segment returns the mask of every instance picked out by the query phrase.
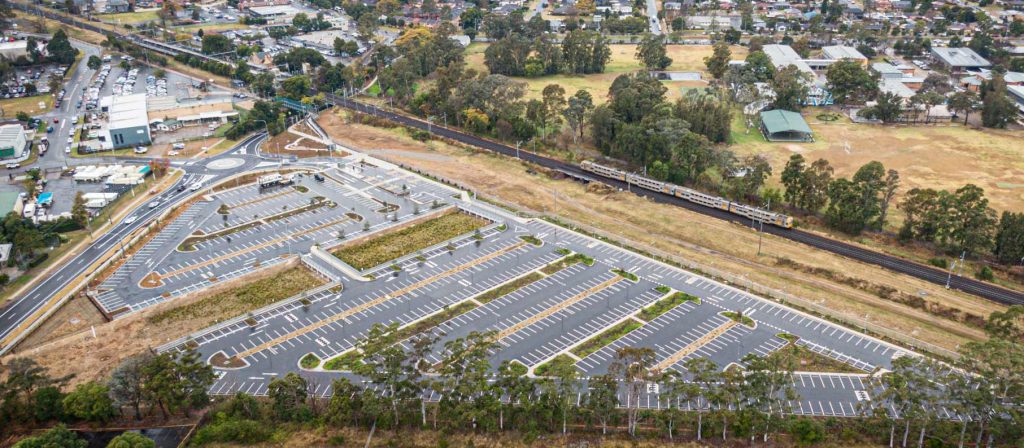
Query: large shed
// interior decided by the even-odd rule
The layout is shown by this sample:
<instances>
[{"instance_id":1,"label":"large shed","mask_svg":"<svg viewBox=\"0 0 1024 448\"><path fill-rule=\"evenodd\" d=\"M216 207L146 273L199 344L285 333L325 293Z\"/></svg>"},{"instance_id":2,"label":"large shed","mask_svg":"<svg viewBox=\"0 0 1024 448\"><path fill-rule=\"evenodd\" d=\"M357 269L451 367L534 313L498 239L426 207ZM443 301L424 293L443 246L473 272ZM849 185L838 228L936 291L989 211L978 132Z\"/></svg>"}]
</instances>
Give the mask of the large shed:
<instances>
[{"instance_id":1,"label":"large shed","mask_svg":"<svg viewBox=\"0 0 1024 448\"><path fill-rule=\"evenodd\" d=\"M761 130L767 141L782 141L805 142L813 141L812 132L806 122L799 113L785 110L771 110L771 111L760 112Z\"/></svg>"}]
</instances>

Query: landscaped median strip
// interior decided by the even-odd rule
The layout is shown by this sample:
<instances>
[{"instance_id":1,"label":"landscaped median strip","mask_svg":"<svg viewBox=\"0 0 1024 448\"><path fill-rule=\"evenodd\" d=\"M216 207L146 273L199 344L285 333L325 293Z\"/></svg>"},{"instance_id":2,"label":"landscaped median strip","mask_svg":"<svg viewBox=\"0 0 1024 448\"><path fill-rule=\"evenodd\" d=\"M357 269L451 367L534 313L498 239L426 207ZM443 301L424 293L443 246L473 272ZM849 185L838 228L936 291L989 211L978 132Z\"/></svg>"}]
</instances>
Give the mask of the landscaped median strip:
<instances>
[{"instance_id":1,"label":"landscaped median strip","mask_svg":"<svg viewBox=\"0 0 1024 448\"><path fill-rule=\"evenodd\" d=\"M598 351L629 333L643 326L643 323L637 321L631 318L628 318L595 336L578 345L570 351L571 354L581 359L586 357Z\"/></svg>"},{"instance_id":2,"label":"landscaped median strip","mask_svg":"<svg viewBox=\"0 0 1024 448\"><path fill-rule=\"evenodd\" d=\"M242 359L266 349L280 344L286 341L308 333L372 308L381 304L444 278L472 268L476 266L487 262L502 255L516 250L528 243L520 242L455 267L449 270L419 281L401 289L366 302L343 311L328 318L315 323L295 330L236 354L233 358Z\"/></svg>"},{"instance_id":3,"label":"landscaped median strip","mask_svg":"<svg viewBox=\"0 0 1024 448\"><path fill-rule=\"evenodd\" d=\"M642 309L637 317L645 322L649 322L678 306L686 302L693 302L698 305L701 303L700 298L681 292L676 292L670 294L651 305Z\"/></svg>"}]
</instances>

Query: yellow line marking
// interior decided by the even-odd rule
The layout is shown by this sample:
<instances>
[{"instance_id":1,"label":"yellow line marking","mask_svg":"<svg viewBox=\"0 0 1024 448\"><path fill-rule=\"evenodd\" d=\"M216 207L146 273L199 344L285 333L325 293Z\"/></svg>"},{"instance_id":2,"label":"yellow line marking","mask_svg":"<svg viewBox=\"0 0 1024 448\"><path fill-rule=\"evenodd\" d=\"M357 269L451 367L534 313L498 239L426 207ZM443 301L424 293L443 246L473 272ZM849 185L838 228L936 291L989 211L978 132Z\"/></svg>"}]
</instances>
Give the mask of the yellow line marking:
<instances>
[{"instance_id":1,"label":"yellow line marking","mask_svg":"<svg viewBox=\"0 0 1024 448\"><path fill-rule=\"evenodd\" d=\"M442 278L464 271L522 247L528 243L520 242L489 254L412 284L406 287L345 310L328 318L293 331L239 353L234 356L239 359L245 358L266 349L280 344L286 341L311 332L359 313L432 283Z\"/></svg>"},{"instance_id":2,"label":"yellow line marking","mask_svg":"<svg viewBox=\"0 0 1024 448\"><path fill-rule=\"evenodd\" d=\"M676 363L685 357L719 336L720 336L739 323L730 319L718 327L712 330L703 336L692 342L656 365L653 369L659 371L664 370Z\"/></svg>"},{"instance_id":3,"label":"yellow line marking","mask_svg":"<svg viewBox=\"0 0 1024 448\"><path fill-rule=\"evenodd\" d=\"M611 286L625 279L617 275L616 276L578 294L566 300L552 306L499 332L496 339L501 340L539 321L571 306L587 297Z\"/></svg>"}]
</instances>

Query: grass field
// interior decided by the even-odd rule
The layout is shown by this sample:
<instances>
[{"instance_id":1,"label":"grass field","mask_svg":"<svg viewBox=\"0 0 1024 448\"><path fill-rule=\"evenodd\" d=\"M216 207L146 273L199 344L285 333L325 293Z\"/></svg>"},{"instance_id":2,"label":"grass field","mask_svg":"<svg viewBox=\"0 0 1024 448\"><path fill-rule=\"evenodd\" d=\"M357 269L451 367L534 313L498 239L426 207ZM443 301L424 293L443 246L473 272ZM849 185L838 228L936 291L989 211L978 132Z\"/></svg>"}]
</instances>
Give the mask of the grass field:
<instances>
[{"instance_id":1,"label":"grass field","mask_svg":"<svg viewBox=\"0 0 1024 448\"><path fill-rule=\"evenodd\" d=\"M32 116L40 115L50 110L53 104L53 96L48 94L27 97L4 99L0 100L0 117L9 118L13 118L20 112L24 112ZM43 102L43 108L39 107L39 102Z\"/></svg>"},{"instance_id":2,"label":"grass field","mask_svg":"<svg viewBox=\"0 0 1024 448\"><path fill-rule=\"evenodd\" d=\"M101 14L97 16L100 20L112 24L122 25L125 24L136 24L158 20L159 18L156 10L147 10L141 11L110 14Z\"/></svg>"},{"instance_id":3,"label":"grass field","mask_svg":"<svg viewBox=\"0 0 1024 448\"><path fill-rule=\"evenodd\" d=\"M822 109L812 108L803 113L814 134L814 143L767 143L755 129L745 135L741 118L735 119L733 137L736 144L731 148L740 155L764 154L773 165L773 182L780 184L780 176L786 162L792 154L802 154L808 162L821 158L829 160L837 176L849 177L863 164L875 160L900 173L902 184L897 196L916 187L924 187L953 190L970 182L984 188L992 207L998 210L1021 211L1024 206L1024 132L987 129L975 130L957 124L938 126L888 126L856 124L844 117L834 122L822 122L816 118ZM892 207L893 228L902 220L902 214Z\"/></svg>"},{"instance_id":4,"label":"grass field","mask_svg":"<svg viewBox=\"0 0 1024 448\"><path fill-rule=\"evenodd\" d=\"M174 31L186 33L190 34L197 33L201 30L205 33L217 33L235 30L248 30L250 26L241 24L198 24L196 25L187 25L183 27L174 27Z\"/></svg>"},{"instance_id":5,"label":"grass field","mask_svg":"<svg viewBox=\"0 0 1024 448\"><path fill-rule=\"evenodd\" d=\"M589 91L597 104L606 102L609 89L616 76L641 70L642 66L635 60L636 44L615 44L610 46L612 55L604 73L587 75L557 75L534 78L513 78L527 83L527 98L540 98L542 89L549 84L560 84L565 88L567 96L581 89ZM674 60L668 71L694 71L705 72L704 57L711 55L712 46L695 46L669 45L667 49L668 55ZM486 71L484 61L484 53L489 43L472 43L465 51L467 66ZM662 83L668 88L667 96L672 99L681 96L682 88L706 86L704 81L667 81ZM732 49L733 59L746 58L747 48L735 46Z\"/></svg>"},{"instance_id":6,"label":"grass field","mask_svg":"<svg viewBox=\"0 0 1024 448\"><path fill-rule=\"evenodd\" d=\"M449 213L442 216L395 231L376 236L366 241L339 249L333 254L356 269L365 269L379 265L391 260L407 255L485 226L489 224L486 220L463 213Z\"/></svg>"}]
</instances>

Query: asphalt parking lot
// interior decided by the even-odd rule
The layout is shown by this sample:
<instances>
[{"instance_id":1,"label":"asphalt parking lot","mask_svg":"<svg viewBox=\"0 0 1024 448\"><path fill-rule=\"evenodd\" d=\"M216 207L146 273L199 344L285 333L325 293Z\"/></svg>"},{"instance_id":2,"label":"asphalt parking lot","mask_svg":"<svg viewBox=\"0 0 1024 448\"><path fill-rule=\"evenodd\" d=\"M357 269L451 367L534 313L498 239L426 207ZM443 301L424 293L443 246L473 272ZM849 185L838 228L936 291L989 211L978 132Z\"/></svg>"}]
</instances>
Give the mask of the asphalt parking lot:
<instances>
[{"instance_id":1,"label":"asphalt parking lot","mask_svg":"<svg viewBox=\"0 0 1024 448\"><path fill-rule=\"evenodd\" d=\"M862 378L876 368L889 368L894 357L908 353L902 349L713 281L541 221L521 219L485 204L455 200L456 191L400 170L361 164L352 156L324 172L324 183L303 175L296 185L261 190L251 184L216 193L190 207L100 287L100 303L109 311L134 311L210 285L209 278L223 279L245 274L283 256L301 256L306 264L332 281L327 286L307 293L304 302L286 301L255 314L256 326L236 319L190 336L204 357L225 356L241 360L245 368L219 369L212 393L229 394L239 391L263 395L271 379L293 370L313 378L320 394L329 394L329 379L344 373L299 369L299 359L311 353L324 361L352 350L376 322L407 325L459 305L471 304L471 310L439 324L443 342L475 332L496 331L499 347L491 358L495 365L508 359L533 369L562 354L572 357L583 379L606 372L620 346L652 347L660 367L680 371L687 358L706 357L723 369L751 353L765 356L787 345L780 333L797 334L801 346L865 372L861 375L797 376L798 388L809 391L793 408L817 415L852 415L857 401L870 398ZM355 268L345 269L308 253L314 243L326 250L339 243L336 232L363 233L363 221L352 219L352 213L367 221L372 232L398 225L421 214L439 213L450 206L492 221L477 235L464 235L406 257L361 271L370 279L357 280ZM477 302L478 296L508 282L535 273L572 252L594 258L593 266L576 263L493 300ZM640 326L617 341L580 358L571 349L629 319ZM647 321L639 317L642 310L678 291L701 298L700 303L685 302ZM175 250L189 234L220 232L227 226L245 229L195 244L192 251ZM740 311L754 321L752 327L738 323L724 313ZM139 282L155 272L163 282L158 287L142 287ZM335 204L299 211L319 195ZM180 349L184 340L161 347L161 351ZM383 204L397 205L397 222ZM649 398L651 407L660 406L656 389ZM446 204L435 210L428 206L435 201ZM344 284L340 293L328 288ZM537 247L527 236L543 242ZM281 213L296 213L278 220ZM633 275L619 275L618 268Z\"/></svg>"}]
</instances>

